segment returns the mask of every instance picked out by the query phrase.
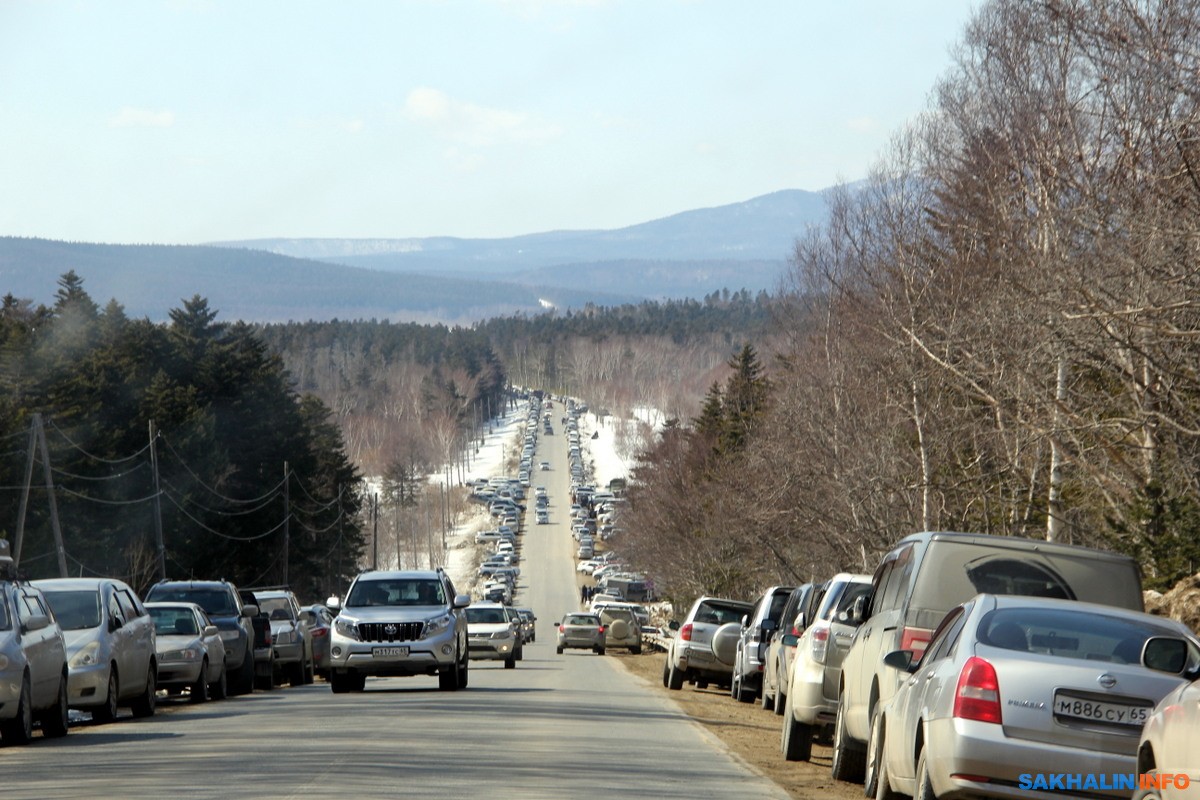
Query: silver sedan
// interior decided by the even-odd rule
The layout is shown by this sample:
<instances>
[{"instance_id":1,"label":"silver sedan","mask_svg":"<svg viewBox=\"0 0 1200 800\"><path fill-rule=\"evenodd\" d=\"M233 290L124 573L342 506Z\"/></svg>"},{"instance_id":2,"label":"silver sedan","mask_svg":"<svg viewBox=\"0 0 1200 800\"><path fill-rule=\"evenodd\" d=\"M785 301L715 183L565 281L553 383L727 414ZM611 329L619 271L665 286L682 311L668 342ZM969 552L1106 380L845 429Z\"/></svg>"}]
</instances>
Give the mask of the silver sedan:
<instances>
[{"instance_id":1,"label":"silver sedan","mask_svg":"<svg viewBox=\"0 0 1200 800\"><path fill-rule=\"evenodd\" d=\"M1074 601L1015 596L980 595L951 611L935 631L923 659L912 665L910 651L888 653L883 663L909 674L894 697L878 714L867 758L867 793L886 799L903 792L920 798L969 797L1055 798L1070 790L1095 796L1130 797L1140 731L1158 701L1200 671L1200 642L1180 623L1147 614Z\"/></svg>"}]
</instances>

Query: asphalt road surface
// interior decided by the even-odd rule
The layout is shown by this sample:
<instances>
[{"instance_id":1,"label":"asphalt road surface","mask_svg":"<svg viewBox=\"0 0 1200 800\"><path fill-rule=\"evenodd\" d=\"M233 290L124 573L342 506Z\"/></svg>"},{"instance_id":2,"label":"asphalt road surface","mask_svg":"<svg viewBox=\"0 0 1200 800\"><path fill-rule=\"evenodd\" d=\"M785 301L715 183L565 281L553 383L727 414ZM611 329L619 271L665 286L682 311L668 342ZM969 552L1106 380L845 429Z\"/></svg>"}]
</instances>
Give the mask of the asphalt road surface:
<instances>
[{"instance_id":1,"label":"asphalt road surface","mask_svg":"<svg viewBox=\"0 0 1200 800\"><path fill-rule=\"evenodd\" d=\"M574 569L574 542L570 534L566 440L556 403L553 437L540 436L534 463L549 460L552 471L534 470L532 484L546 486L551 497L550 524L525 526L518 605L532 607L538 618L537 642L528 645L515 670L504 670L501 662L471 662L469 689L451 693L438 692L436 678L369 679L364 694L333 695L326 684L280 689L198 706L166 704L155 717L102 725L76 724L66 738L0 749L0 796L7 798L393 798L398 797L487 798L786 798L778 787L745 768L671 702L661 698L609 658L578 650L555 655L555 621L579 606Z\"/></svg>"}]
</instances>

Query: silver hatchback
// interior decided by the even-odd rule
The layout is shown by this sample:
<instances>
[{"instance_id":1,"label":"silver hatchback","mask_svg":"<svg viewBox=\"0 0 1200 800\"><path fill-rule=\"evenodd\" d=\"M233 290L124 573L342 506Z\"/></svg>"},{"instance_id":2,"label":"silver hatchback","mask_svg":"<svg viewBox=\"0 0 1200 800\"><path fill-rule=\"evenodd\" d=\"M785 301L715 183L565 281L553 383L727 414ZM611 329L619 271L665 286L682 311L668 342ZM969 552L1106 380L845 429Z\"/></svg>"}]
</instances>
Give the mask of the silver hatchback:
<instances>
[{"instance_id":1,"label":"silver hatchback","mask_svg":"<svg viewBox=\"0 0 1200 800\"><path fill-rule=\"evenodd\" d=\"M589 649L599 655L604 655L606 644L606 630L598 614L590 613L571 613L564 616L558 628L556 653L561 654L568 648Z\"/></svg>"}]
</instances>

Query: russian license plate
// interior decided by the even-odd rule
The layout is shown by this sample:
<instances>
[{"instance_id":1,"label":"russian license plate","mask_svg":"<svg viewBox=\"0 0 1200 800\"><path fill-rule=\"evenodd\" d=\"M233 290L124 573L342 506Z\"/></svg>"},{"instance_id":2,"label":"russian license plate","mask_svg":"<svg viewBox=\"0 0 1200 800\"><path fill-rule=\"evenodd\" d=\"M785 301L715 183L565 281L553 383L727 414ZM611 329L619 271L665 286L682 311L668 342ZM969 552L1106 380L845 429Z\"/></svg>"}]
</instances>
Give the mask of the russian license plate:
<instances>
[{"instance_id":1,"label":"russian license plate","mask_svg":"<svg viewBox=\"0 0 1200 800\"><path fill-rule=\"evenodd\" d=\"M1081 696L1077 696L1062 692L1055 692L1054 712L1056 716L1079 720L1098 722L1107 724L1140 727L1144 724L1152 710L1150 706L1125 703L1101 701Z\"/></svg>"},{"instance_id":2,"label":"russian license plate","mask_svg":"<svg viewBox=\"0 0 1200 800\"><path fill-rule=\"evenodd\" d=\"M405 657L409 655L409 647L377 647L372 650L373 657Z\"/></svg>"}]
</instances>

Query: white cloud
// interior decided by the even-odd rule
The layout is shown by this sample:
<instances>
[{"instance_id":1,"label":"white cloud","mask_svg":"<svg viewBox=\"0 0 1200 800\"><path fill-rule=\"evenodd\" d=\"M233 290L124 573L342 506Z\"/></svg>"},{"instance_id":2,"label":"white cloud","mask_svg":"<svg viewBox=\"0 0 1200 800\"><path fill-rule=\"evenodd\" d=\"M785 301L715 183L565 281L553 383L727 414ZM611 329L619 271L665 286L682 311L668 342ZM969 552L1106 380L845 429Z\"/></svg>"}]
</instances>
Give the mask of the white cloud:
<instances>
[{"instance_id":1,"label":"white cloud","mask_svg":"<svg viewBox=\"0 0 1200 800\"><path fill-rule=\"evenodd\" d=\"M108 120L109 127L116 128L165 128L172 127L175 121L173 111L157 111L126 106Z\"/></svg>"},{"instance_id":2,"label":"white cloud","mask_svg":"<svg viewBox=\"0 0 1200 800\"><path fill-rule=\"evenodd\" d=\"M478 148L507 143L535 144L556 139L562 135L563 129L555 124L539 120L525 113L482 106L455 100L439 90L421 86L411 91L406 99L405 110L410 119L431 125L445 138L459 145Z\"/></svg>"},{"instance_id":3,"label":"white cloud","mask_svg":"<svg viewBox=\"0 0 1200 800\"><path fill-rule=\"evenodd\" d=\"M858 116L850 119L846 121L846 127L850 130L857 133L869 133L874 132L880 129L879 121L874 118L869 116Z\"/></svg>"}]
</instances>

